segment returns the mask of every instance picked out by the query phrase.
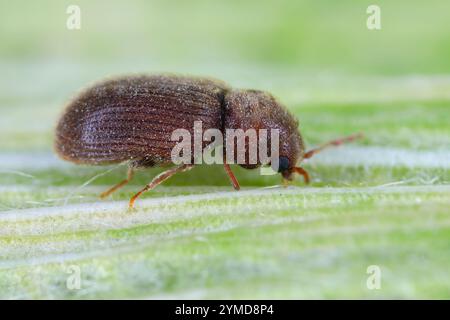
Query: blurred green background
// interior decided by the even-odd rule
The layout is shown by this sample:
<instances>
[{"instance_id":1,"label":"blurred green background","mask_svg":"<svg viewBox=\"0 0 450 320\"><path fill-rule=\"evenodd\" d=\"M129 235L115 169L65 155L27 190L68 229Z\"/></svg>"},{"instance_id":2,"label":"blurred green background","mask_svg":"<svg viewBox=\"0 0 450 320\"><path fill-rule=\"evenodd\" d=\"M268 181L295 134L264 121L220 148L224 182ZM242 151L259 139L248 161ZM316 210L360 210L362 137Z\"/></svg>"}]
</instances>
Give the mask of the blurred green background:
<instances>
[{"instance_id":1,"label":"blurred green background","mask_svg":"<svg viewBox=\"0 0 450 320\"><path fill-rule=\"evenodd\" d=\"M204 64L216 65L218 70L229 64L244 66L270 65L276 68L286 68L298 70L322 70L338 72L381 74L447 73L450 69L450 32L448 26L448 15L450 4L446 1L376 1L382 12L382 31L369 31L366 27L366 9L373 1L251 1L168 1L50 1L27 1L1 2L1 57L6 61L40 60L47 61L61 60L73 62L109 63L131 65L136 61L165 70L179 71L179 67L187 68L191 65ZM81 30L71 31L66 29L66 7L76 3L81 9L82 21ZM220 72L212 68L213 75Z\"/></svg>"},{"instance_id":2,"label":"blurred green background","mask_svg":"<svg viewBox=\"0 0 450 320\"><path fill-rule=\"evenodd\" d=\"M450 5L447 1L380 1L382 30L368 30L366 26L368 1L281 1L76 1L13 1L1 1L0 14L0 109L5 110L0 121L1 149L6 150L50 150L53 126L63 106L78 90L101 78L126 73L172 72L221 78L236 87L248 87L270 91L291 109L306 108L312 105L348 105L363 104L372 108L374 102L384 104L382 112L395 113L381 121L393 121L396 114L389 103L432 101L436 112L421 112L418 105L404 113L421 123L388 131L380 130L368 138L386 143L387 136L398 135L404 144L416 143L422 147L437 148L450 142L441 125L437 126L433 121L446 122L447 107L440 103L450 99L450 80L448 74L450 66L450 31L447 18ZM323 125L331 134L316 136L317 126L324 121L307 111L299 116L307 142L316 143L352 129L335 131L332 127L339 124L339 119L332 119ZM68 5L77 4L81 11L81 30L69 30L66 26ZM411 138L423 128L434 127L433 136L421 141ZM384 126L368 119L365 125ZM373 109L360 116L374 115ZM355 121L346 121L345 125L351 125Z\"/></svg>"},{"instance_id":3,"label":"blurred green background","mask_svg":"<svg viewBox=\"0 0 450 320\"><path fill-rule=\"evenodd\" d=\"M450 2L445 0L345 1L236 1L20 1L0 1L0 298L180 298L450 298L450 188L450 114ZM124 209L127 199L160 169L140 173L130 186L113 195L112 202L98 200L97 194L124 177L125 169L78 167L56 159L52 152L53 129L65 103L87 84L116 74L170 72L207 76L223 79L233 86L269 90L299 118L301 131L309 146L362 130L367 138L355 144L321 154L304 166L311 172L312 184L306 188L300 179L287 189L276 187L280 177L259 176L257 172L234 168L245 192L234 194L222 169L206 166L176 177L143 198L132 215ZM382 290L367 290L367 266L380 265L383 275ZM82 271L82 290L68 290L65 283L69 265L79 266ZM366 8L373 3L381 7L381 30L368 30ZM78 5L81 10L81 30L67 30L67 6Z\"/></svg>"}]
</instances>

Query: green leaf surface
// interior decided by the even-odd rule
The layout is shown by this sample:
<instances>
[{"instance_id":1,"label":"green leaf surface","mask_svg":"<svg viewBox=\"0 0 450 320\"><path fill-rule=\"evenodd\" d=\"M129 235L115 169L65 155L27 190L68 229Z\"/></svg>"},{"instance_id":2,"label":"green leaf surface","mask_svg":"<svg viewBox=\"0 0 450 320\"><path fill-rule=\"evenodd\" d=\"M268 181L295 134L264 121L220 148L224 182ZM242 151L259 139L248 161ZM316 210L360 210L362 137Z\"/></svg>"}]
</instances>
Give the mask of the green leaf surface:
<instances>
[{"instance_id":1,"label":"green leaf surface","mask_svg":"<svg viewBox=\"0 0 450 320\"><path fill-rule=\"evenodd\" d=\"M365 23L367 3L356 6L354 1L283 1L277 6L260 1L236 2L193 1L180 3L140 1L103 5L99 2L79 1L84 18L81 31L65 30L65 5L58 2L0 4L0 68L0 298L37 299L150 298L231 298L235 299L274 298L363 298L370 299L401 298L450 299L450 78L448 12L447 1L379 1L383 11L383 31L368 33ZM56 158L52 150L54 125L69 98L89 83L113 74L163 71L212 76L229 82L231 86L269 90L299 119L301 132L309 148L329 140L360 131L366 138L322 153L303 163L313 179L307 187L300 178L284 189L279 176L261 176L258 171L232 167L243 188L240 192L233 191L221 166L200 166L176 176L137 201L135 210L127 210L128 199L163 169L140 170L130 184L103 201L97 195L125 177L126 166L97 167L77 166ZM368 266L378 266L381 276L380 289L370 289ZM80 280L80 288L71 286L75 276Z\"/></svg>"}]
</instances>

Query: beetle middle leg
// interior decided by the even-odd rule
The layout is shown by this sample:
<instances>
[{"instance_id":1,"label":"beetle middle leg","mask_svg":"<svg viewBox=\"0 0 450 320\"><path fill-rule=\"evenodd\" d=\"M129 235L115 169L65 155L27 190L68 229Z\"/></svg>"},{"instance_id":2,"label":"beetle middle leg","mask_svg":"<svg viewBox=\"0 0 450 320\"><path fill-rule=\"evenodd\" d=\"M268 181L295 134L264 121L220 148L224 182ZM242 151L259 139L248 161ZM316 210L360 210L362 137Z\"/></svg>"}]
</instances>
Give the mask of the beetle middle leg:
<instances>
[{"instance_id":1,"label":"beetle middle leg","mask_svg":"<svg viewBox=\"0 0 450 320\"><path fill-rule=\"evenodd\" d=\"M193 165L183 164L165 171L156 176L154 179L141 190L132 197L129 202L129 208L133 208L134 204L136 200L141 194L145 192L153 189L160 184L175 174L180 172L184 172L189 170L192 169Z\"/></svg>"},{"instance_id":2,"label":"beetle middle leg","mask_svg":"<svg viewBox=\"0 0 450 320\"><path fill-rule=\"evenodd\" d=\"M236 178L231 170L230 166L226 163L224 161L224 168L226 172L229 177L232 184L235 190L240 190L240 186L237 179Z\"/></svg>"},{"instance_id":3,"label":"beetle middle leg","mask_svg":"<svg viewBox=\"0 0 450 320\"><path fill-rule=\"evenodd\" d=\"M131 181L134 175L134 171L132 167L131 166L128 170L127 174L127 178L117 184L104 192L100 194L100 198L102 198L102 199L108 196L117 190L121 188L127 184Z\"/></svg>"}]
</instances>

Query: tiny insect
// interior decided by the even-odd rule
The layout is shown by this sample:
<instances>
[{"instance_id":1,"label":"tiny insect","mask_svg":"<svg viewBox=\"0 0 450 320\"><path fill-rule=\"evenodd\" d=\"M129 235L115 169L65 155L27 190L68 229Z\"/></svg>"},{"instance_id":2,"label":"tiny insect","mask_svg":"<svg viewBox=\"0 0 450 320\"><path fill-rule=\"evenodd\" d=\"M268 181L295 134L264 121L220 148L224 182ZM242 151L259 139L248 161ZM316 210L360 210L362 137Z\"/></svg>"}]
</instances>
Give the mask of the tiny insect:
<instances>
[{"instance_id":1,"label":"tiny insect","mask_svg":"<svg viewBox=\"0 0 450 320\"><path fill-rule=\"evenodd\" d=\"M285 181L293 180L294 173L301 174L307 184L310 180L307 171L298 165L301 161L310 158L328 146L339 145L362 136L358 134L331 141L309 151L305 151L304 144L298 128L298 121L290 112L269 93L257 90L233 89L222 81L204 78L169 75L138 75L126 76L100 82L84 90L68 104L57 125L55 137L55 151L61 158L78 164L103 165L128 162L128 173L126 179L101 194L102 199L128 183L132 179L136 169L158 166L173 165L171 151L177 142L171 139L172 131L182 128L192 132L194 121L202 121L203 129L218 128L223 132L227 129L271 129L275 128L279 130L279 158L278 171ZM152 189L175 174L190 170L194 164L181 164L172 167L158 175L130 199L129 206L133 207L136 199L143 193ZM235 189L239 190L240 186L229 165L225 160L223 166ZM252 169L261 166L259 162L255 164L246 163L240 164L243 168ZM206 141L201 148L208 147Z\"/></svg>"}]
</instances>

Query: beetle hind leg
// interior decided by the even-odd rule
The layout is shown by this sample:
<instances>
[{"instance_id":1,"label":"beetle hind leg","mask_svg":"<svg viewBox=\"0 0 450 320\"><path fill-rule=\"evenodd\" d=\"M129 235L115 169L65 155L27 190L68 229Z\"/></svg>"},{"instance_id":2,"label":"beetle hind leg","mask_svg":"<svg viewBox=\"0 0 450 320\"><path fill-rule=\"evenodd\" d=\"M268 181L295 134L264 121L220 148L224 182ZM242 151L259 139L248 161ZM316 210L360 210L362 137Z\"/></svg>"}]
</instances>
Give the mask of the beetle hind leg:
<instances>
[{"instance_id":1,"label":"beetle hind leg","mask_svg":"<svg viewBox=\"0 0 450 320\"><path fill-rule=\"evenodd\" d=\"M132 179L134 175L134 171L133 168L130 167L128 170L127 174L127 178L117 184L99 195L101 199L105 198L111 194L124 186L129 183Z\"/></svg>"},{"instance_id":2,"label":"beetle hind leg","mask_svg":"<svg viewBox=\"0 0 450 320\"><path fill-rule=\"evenodd\" d=\"M193 165L191 165L183 164L165 171L156 176L153 180L137 193L130 199L129 204L129 208L133 208L135 202L137 198L138 198L145 192L153 189L160 184L169 178L177 173L187 171L191 169L192 169Z\"/></svg>"}]
</instances>

